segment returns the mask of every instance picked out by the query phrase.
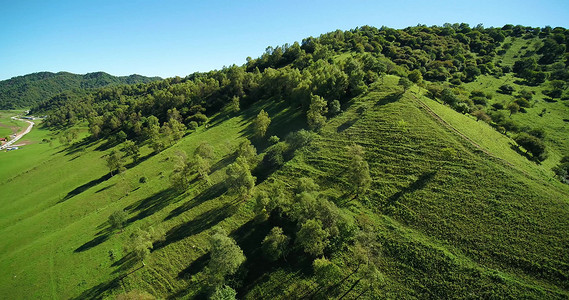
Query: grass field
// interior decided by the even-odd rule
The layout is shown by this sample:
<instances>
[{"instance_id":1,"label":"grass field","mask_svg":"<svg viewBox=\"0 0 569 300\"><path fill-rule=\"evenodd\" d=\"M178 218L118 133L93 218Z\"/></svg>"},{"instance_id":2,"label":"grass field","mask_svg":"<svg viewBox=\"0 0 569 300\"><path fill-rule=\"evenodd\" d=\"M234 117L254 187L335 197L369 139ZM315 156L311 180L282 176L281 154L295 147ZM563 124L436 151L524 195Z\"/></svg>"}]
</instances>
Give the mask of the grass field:
<instances>
[{"instance_id":1,"label":"grass field","mask_svg":"<svg viewBox=\"0 0 569 300\"><path fill-rule=\"evenodd\" d=\"M299 177L309 176L319 184L324 195L358 223L371 227L380 246L380 263L383 285L379 298L490 298L569 298L569 254L565 250L569 240L569 188L549 180L551 174L546 164L538 166L511 150L509 138L498 133L488 126L423 97L416 86L402 95L395 76L386 76L384 85L374 86L369 93L348 103L341 114L329 121L315 141L258 185L257 189L270 191L275 185L287 187L287 196ZM311 260L302 256L271 264L258 259L258 246L271 226L253 222L254 198L243 201L224 192L225 167L234 160L232 154L240 142L251 137L250 121L263 107L272 119L267 136L277 135L283 139L287 132L306 126L302 116L281 102L263 101L235 115L220 114L208 129L200 128L161 153L153 155L148 147L142 147L142 162L130 164L126 172L110 177L104 158L111 149L99 151L100 142L78 143L71 147L37 142L50 137L50 132L35 128L29 136L33 143L18 151L0 154L0 241L0 297L7 299L42 298L104 298L135 289L160 297L191 298L202 294L197 281L207 261L208 237L212 227L219 226L231 233L247 257L247 285L239 287L239 297L247 299L272 298L292 298L317 286L311 270ZM184 150L190 156L203 140L215 148L210 186L195 180L186 193L180 194L171 189L169 179L176 150ZM344 174L349 160L344 148L355 143L363 146L373 182L371 191L361 202L345 197L348 184ZM161 235L144 267L125 253L128 236L138 228L151 228ZM122 208L130 214L128 224L123 232L111 232L107 221L110 214ZM354 284L353 297L365 290L350 276L337 289L345 293ZM351 272L347 264L352 258L340 255L329 258ZM267 146L264 141L252 140L260 153ZM456 156L449 158L444 155L444 148L455 148Z\"/></svg>"},{"instance_id":2,"label":"grass field","mask_svg":"<svg viewBox=\"0 0 569 300\"><path fill-rule=\"evenodd\" d=\"M7 137L23 129L27 126L27 123L21 121L13 120L10 118L22 113L22 111L14 111L0 111L0 137Z\"/></svg>"}]
</instances>

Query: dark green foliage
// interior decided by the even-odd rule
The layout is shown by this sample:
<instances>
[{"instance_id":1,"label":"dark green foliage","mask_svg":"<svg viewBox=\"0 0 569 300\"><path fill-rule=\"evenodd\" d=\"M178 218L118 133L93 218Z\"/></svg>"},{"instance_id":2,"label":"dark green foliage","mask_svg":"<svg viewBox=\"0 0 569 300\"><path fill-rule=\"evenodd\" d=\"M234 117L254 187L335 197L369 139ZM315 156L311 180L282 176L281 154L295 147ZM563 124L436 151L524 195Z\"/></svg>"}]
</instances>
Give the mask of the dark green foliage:
<instances>
[{"instance_id":1,"label":"dark green foliage","mask_svg":"<svg viewBox=\"0 0 569 300\"><path fill-rule=\"evenodd\" d=\"M263 110L261 110L257 116L253 124L254 124L255 134L260 137L264 137L265 134L271 122L271 120L268 114Z\"/></svg>"},{"instance_id":2,"label":"dark green foliage","mask_svg":"<svg viewBox=\"0 0 569 300\"><path fill-rule=\"evenodd\" d=\"M518 135L515 138L516 143L521 146L528 151L535 160L539 161L543 161L547 157L546 152L546 147L543 141L537 137L522 132Z\"/></svg>"},{"instance_id":3,"label":"dark green foliage","mask_svg":"<svg viewBox=\"0 0 569 300\"><path fill-rule=\"evenodd\" d=\"M112 229L118 229L122 230L128 218L128 214L123 210L117 210L110 215L108 219L109 224Z\"/></svg>"},{"instance_id":4,"label":"dark green foliage","mask_svg":"<svg viewBox=\"0 0 569 300\"><path fill-rule=\"evenodd\" d=\"M553 168L553 170L559 179L561 181L565 183L569 184L569 156L564 156L560 161L558 165Z\"/></svg>"},{"instance_id":5,"label":"dark green foliage","mask_svg":"<svg viewBox=\"0 0 569 300\"><path fill-rule=\"evenodd\" d=\"M286 255L287 251L288 251L289 237L285 235L280 227L273 227L270 232L263 240L262 245L262 249L263 253L268 260L273 261L277 260L282 257Z\"/></svg>"},{"instance_id":6,"label":"dark green foliage","mask_svg":"<svg viewBox=\"0 0 569 300\"><path fill-rule=\"evenodd\" d=\"M45 72L40 72L16 77L6 80L0 82L0 109L13 109L17 108L30 107L65 91L70 91L76 89L88 89L129 84L146 83L161 79L157 77L150 78L138 75L133 75L120 77L116 77L103 72L89 73L84 75L80 75L64 72L55 73Z\"/></svg>"},{"instance_id":7,"label":"dark green foliage","mask_svg":"<svg viewBox=\"0 0 569 300\"><path fill-rule=\"evenodd\" d=\"M450 89L448 88L444 88L442 91L441 96L441 100L445 103L452 107L455 107L460 101L460 100L456 94Z\"/></svg>"},{"instance_id":8,"label":"dark green foliage","mask_svg":"<svg viewBox=\"0 0 569 300\"><path fill-rule=\"evenodd\" d=\"M322 223L318 220L310 219L302 224L298 233L296 241L301 248L308 254L313 256L317 256L323 254L324 249L328 243L327 236L328 238L328 234L322 227Z\"/></svg>"},{"instance_id":9,"label":"dark green foliage","mask_svg":"<svg viewBox=\"0 0 569 300\"><path fill-rule=\"evenodd\" d=\"M511 95L514 91L514 88L512 86L508 85L501 85L498 90L499 93Z\"/></svg>"},{"instance_id":10,"label":"dark green foliage","mask_svg":"<svg viewBox=\"0 0 569 300\"><path fill-rule=\"evenodd\" d=\"M124 169L124 157L118 152L114 150L113 150L107 155L106 162L108 167L110 171L111 176L115 173L119 173L123 171Z\"/></svg>"},{"instance_id":11,"label":"dark green foliage","mask_svg":"<svg viewBox=\"0 0 569 300\"><path fill-rule=\"evenodd\" d=\"M228 237L224 231L218 230L210 237L211 249L211 257L207 267L207 272L209 279L209 283L215 287L217 287L223 283L225 279L225 276L234 274L240 266L245 261L245 257L241 249L232 238Z\"/></svg>"},{"instance_id":12,"label":"dark green foliage","mask_svg":"<svg viewBox=\"0 0 569 300\"><path fill-rule=\"evenodd\" d=\"M251 192L255 185L256 178L253 176L251 174L250 168L246 159L242 157L238 157L236 161L228 166L226 170L227 177L226 182L228 189L231 193L238 194L244 197L248 196Z\"/></svg>"}]
</instances>

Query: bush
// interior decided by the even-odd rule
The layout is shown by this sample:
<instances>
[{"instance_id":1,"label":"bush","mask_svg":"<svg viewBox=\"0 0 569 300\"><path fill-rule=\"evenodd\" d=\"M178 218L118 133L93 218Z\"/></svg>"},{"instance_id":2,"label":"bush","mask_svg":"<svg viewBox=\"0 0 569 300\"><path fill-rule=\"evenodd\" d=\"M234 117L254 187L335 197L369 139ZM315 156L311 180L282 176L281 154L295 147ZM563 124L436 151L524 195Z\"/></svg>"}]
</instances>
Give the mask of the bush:
<instances>
[{"instance_id":1,"label":"bush","mask_svg":"<svg viewBox=\"0 0 569 300\"><path fill-rule=\"evenodd\" d=\"M512 86L508 85L505 84L505 85L500 86L498 90L499 93L511 95L514 91L514 88Z\"/></svg>"},{"instance_id":2,"label":"bush","mask_svg":"<svg viewBox=\"0 0 569 300\"><path fill-rule=\"evenodd\" d=\"M542 140L538 138L527 133L521 133L514 138L517 144L528 150L526 151L531 154L533 158L539 161L545 160L546 156L546 147Z\"/></svg>"},{"instance_id":3,"label":"bush","mask_svg":"<svg viewBox=\"0 0 569 300\"><path fill-rule=\"evenodd\" d=\"M492 107L496 109L497 110L505 109L504 108L504 107L503 103L495 103L491 105L493 106Z\"/></svg>"},{"instance_id":4,"label":"bush","mask_svg":"<svg viewBox=\"0 0 569 300\"><path fill-rule=\"evenodd\" d=\"M474 104L481 105L485 106L487 103L487 101L485 97L475 97L471 98Z\"/></svg>"}]
</instances>

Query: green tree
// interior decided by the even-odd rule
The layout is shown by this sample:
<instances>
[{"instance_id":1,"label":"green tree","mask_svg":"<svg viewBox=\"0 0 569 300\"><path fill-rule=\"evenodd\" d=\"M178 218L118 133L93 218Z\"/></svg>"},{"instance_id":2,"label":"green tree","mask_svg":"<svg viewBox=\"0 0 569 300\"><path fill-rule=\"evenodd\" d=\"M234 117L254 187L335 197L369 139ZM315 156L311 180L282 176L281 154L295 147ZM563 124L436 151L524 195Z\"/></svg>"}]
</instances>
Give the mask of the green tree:
<instances>
[{"instance_id":1,"label":"green tree","mask_svg":"<svg viewBox=\"0 0 569 300\"><path fill-rule=\"evenodd\" d=\"M172 172L170 176L170 181L174 189L180 192L185 192L188 188L190 184L191 180L190 180L192 173L193 166L188 159L186 153L183 151L177 151L174 159L175 161L174 167Z\"/></svg>"},{"instance_id":2,"label":"green tree","mask_svg":"<svg viewBox=\"0 0 569 300\"><path fill-rule=\"evenodd\" d=\"M257 154L256 148L254 147L248 139L245 139L244 141L240 143L237 150L236 151L237 157L242 157L248 162L249 166L253 165L255 162Z\"/></svg>"},{"instance_id":3,"label":"green tree","mask_svg":"<svg viewBox=\"0 0 569 300\"><path fill-rule=\"evenodd\" d=\"M243 252L233 239L227 236L227 234L221 230L217 230L211 237L210 241L211 245L211 257L207 267L207 273L210 277L210 281L216 287L223 283L225 276L234 274L245 260Z\"/></svg>"},{"instance_id":4,"label":"green tree","mask_svg":"<svg viewBox=\"0 0 569 300\"><path fill-rule=\"evenodd\" d=\"M513 114L517 113L520 109L520 107L517 103L513 102L512 102L508 104L506 108L510 111L510 115L509 115L511 118L512 114Z\"/></svg>"},{"instance_id":5,"label":"green tree","mask_svg":"<svg viewBox=\"0 0 569 300\"><path fill-rule=\"evenodd\" d=\"M210 144L206 142L203 142L195 149L194 154L194 155L201 156L201 157L206 159L210 159L214 158L214 148Z\"/></svg>"},{"instance_id":6,"label":"green tree","mask_svg":"<svg viewBox=\"0 0 569 300\"><path fill-rule=\"evenodd\" d=\"M273 227L268 235L264 239L262 242L262 250L265 257L271 261L275 261L282 257L286 255L287 248L289 243L289 237L285 235L280 227Z\"/></svg>"},{"instance_id":7,"label":"green tree","mask_svg":"<svg viewBox=\"0 0 569 300\"><path fill-rule=\"evenodd\" d=\"M328 239L328 234L322 227L322 222L319 220L309 219L301 225L301 227L297 234L296 242L301 246L306 253L311 255L316 256L322 255L325 248L329 243Z\"/></svg>"},{"instance_id":8,"label":"green tree","mask_svg":"<svg viewBox=\"0 0 569 300\"><path fill-rule=\"evenodd\" d=\"M236 161L228 166L226 170L227 177L226 182L230 193L238 194L244 197L249 196L254 187L256 178L252 175L248 164L246 159L242 157L238 157Z\"/></svg>"},{"instance_id":9,"label":"green tree","mask_svg":"<svg viewBox=\"0 0 569 300\"><path fill-rule=\"evenodd\" d=\"M342 270L335 264L327 259L323 257L322 258L318 258L314 260L312 265L317 282L321 285L324 286L334 283L339 280L342 276Z\"/></svg>"},{"instance_id":10,"label":"green tree","mask_svg":"<svg viewBox=\"0 0 569 300\"><path fill-rule=\"evenodd\" d=\"M133 161L138 161L140 154L139 146L134 142L130 140L126 140L124 143L123 150L126 154L128 156L132 157Z\"/></svg>"},{"instance_id":11,"label":"green tree","mask_svg":"<svg viewBox=\"0 0 569 300\"><path fill-rule=\"evenodd\" d=\"M254 121L254 124L255 134L260 137L264 137L269 126L271 122L271 120L267 112L266 112L262 109L259 113Z\"/></svg>"},{"instance_id":12,"label":"green tree","mask_svg":"<svg viewBox=\"0 0 569 300\"><path fill-rule=\"evenodd\" d=\"M143 266L145 265L144 260L150 255L150 251L153 247L152 239L152 235L147 231L146 231L139 228L131 234L129 238L128 247L135 257L141 260Z\"/></svg>"},{"instance_id":13,"label":"green tree","mask_svg":"<svg viewBox=\"0 0 569 300\"><path fill-rule=\"evenodd\" d=\"M365 160L363 156L364 152L362 146L353 144L355 145L348 147L348 152L351 158L348 168L348 179L352 186L353 191L358 195L365 194L369 188L371 184L371 177L369 171L369 165Z\"/></svg>"},{"instance_id":14,"label":"green tree","mask_svg":"<svg viewBox=\"0 0 569 300\"><path fill-rule=\"evenodd\" d=\"M323 115L327 113L327 102L321 97L317 95L311 95L311 102L307 114L307 119L309 127L313 130L318 130L323 127L326 121L326 117Z\"/></svg>"},{"instance_id":15,"label":"green tree","mask_svg":"<svg viewBox=\"0 0 569 300\"><path fill-rule=\"evenodd\" d=\"M236 113L240 111L240 101L238 96L233 96L231 102L231 111L235 112Z\"/></svg>"},{"instance_id":16,"label":"green tree","mask_svg":"<svg viewBox=\"0 0 569 300\"><path fill-rule=\"evenodd\" d=\"M409 79L405 77L401 77L398 82L398 85L402 87L403 87L403 92L405 92L411 87L413 83Z\"/></svg>"},{"instance_id":17,"label":"green tree","mask_svg":"<svg viewBox=\"0 0 569 300\"><path fill-rule=\"evenodd\" d=\"M116 210L108 217L108 221L110 225L110 227L114 230L120 229L122 233L123 228L126 223L128 218L128 214L123 210Z\"/></svg>"},{"instance_id":18,"label":"green tree","mask_svg":"<svg viewBox=\"0 0 569 300\"><path fill-rule=\"evenodd\" d=\"M212 300L235 300L237 294L235 290L230 287L226 285L221 285L217 287L213 293L210 298Z\"/></svg>"},{"instance_id":19,"label":"green tree","mask_svg":"<svg viewBox=\"0 0 569 300\"><path fill-rule=\"evenodd\" d=\"M113 171L115 171L119 174L124 169L123 165L124 161L124 159L120 153L114 150L112 150L108 155L106 161L107 165L110 170L110 173L112 177L113 175Z\"/></svg>"},{"instance_id":20,"label":"green tree","mask_svg":"<svg viewBox=\"0 0 569 300\"><path fill-rule=\"evenodd\" d=\"M419 85L423 82L423 77L421 72L417 69L415 69L408 74L408 78L411 82L416 84Z\"/></svg>"},{"instance_id":21,"label":"green tree","mask_svg":"<svg viewBox=\"0 0 569 300\"><path fill-rule=\"evenodd\" d=\"M196 155L194 165L195 163L196 170L198 174L199 178L203 179L209 186L210 183L209 176L210 168L210 164L209 160L206 159L201 157L200 155Z\"/></svg>"},{"instance_id":22,"label":"green tree","mask_svg":"<svg viewBox=\"0 0 569 300\"><path fill-rule=\"evenodd\" d=\"M546 159L547 155L546 154L546 146L542 140L534 136L528 134L524 132L522 132L514 138L517 144L521 146L527 150L531 154L534 159L538 161L542 161Z\"/></svg>"}]
</instances>

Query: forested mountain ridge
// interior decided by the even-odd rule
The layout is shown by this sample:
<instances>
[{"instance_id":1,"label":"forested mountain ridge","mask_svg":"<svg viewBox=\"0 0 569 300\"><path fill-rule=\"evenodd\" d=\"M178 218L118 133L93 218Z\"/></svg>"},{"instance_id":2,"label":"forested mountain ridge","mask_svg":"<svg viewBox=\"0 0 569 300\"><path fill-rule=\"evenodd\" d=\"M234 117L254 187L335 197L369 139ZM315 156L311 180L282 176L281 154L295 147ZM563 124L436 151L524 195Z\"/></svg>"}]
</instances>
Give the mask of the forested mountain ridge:
<instances>
[{"instance_id":1,"label":"forested mountain ridge","mask_svg":"<svg viewBox=\"0 0 569 300\"><path fill-rule=\"evenodd\" d=\"M106 86L145 83L161 79L158 77L147 77L135 74L128 76L113 76L103 72L97 72L81 75L64 72L53 73L49 72L40 72L36 73L14 77L8 80L0 81L0 109L9 109L29 107L46 100L62 92L77 89L87 89L98 88Z\"/></svg>"},{"instance_id":2,"label":"forested mountain ridge","mask_svg":"<svg viewBox=\"0 0 569 300\"><path fill-rule=\"evenodd\" d=\"M248 58L246 65L141 84L62 93L33 107L33 112L49 115L40 129L48 133L42 145L46 160L17 174L0 176L8 205L0 205L0 268L10 271L0 274L0 292L17 291L24 295L50 295L76 299L116 297L243 299L509 298L562 299L569 297L569 235L569 188L566 184L569 156L566 79L568 30L507 25L501 28L471 27L464 23L440 26L418 26L401 29L363 27L304 39L301 43L268 48L260 58Z\"/></svg>"}]
</instances>

